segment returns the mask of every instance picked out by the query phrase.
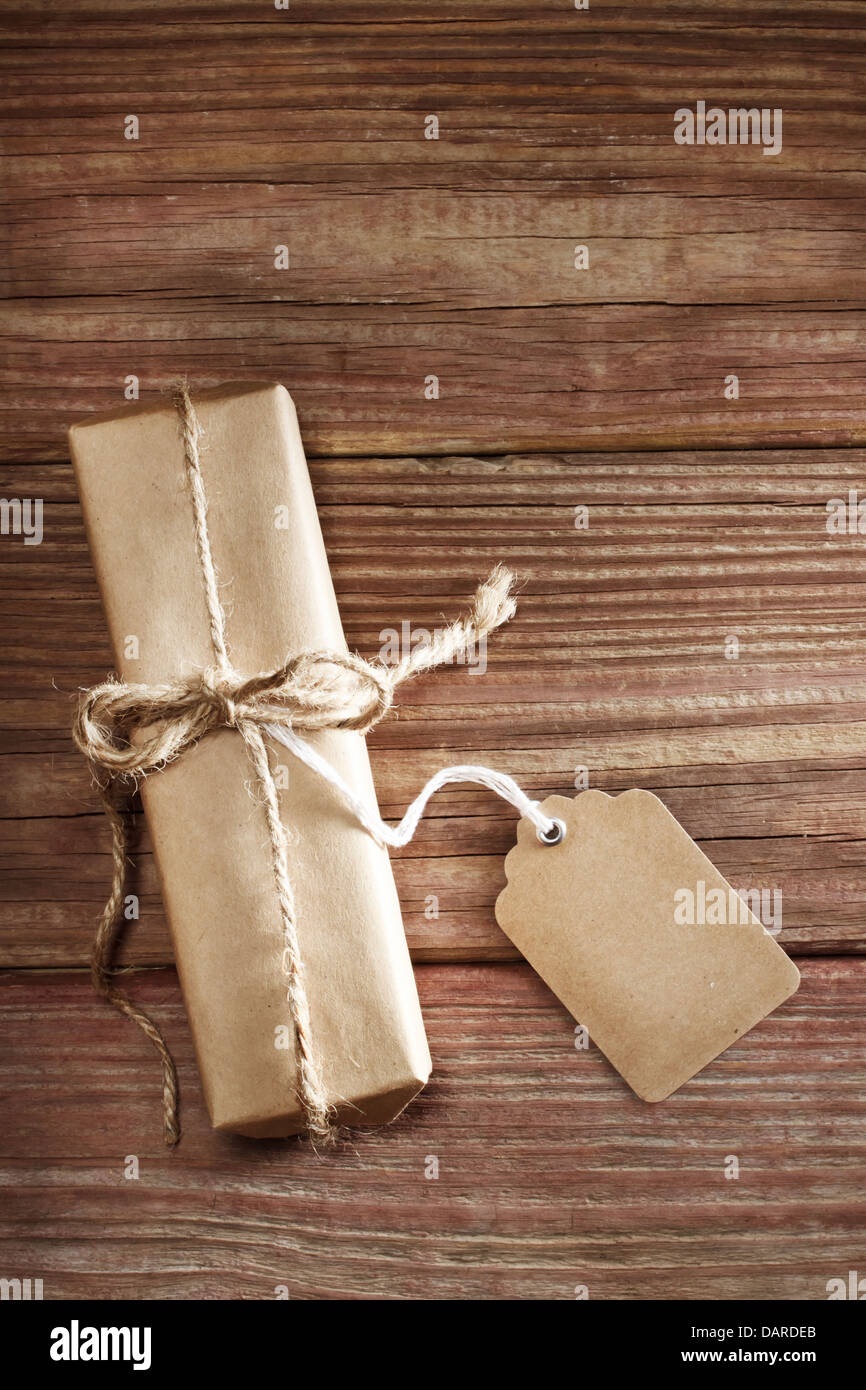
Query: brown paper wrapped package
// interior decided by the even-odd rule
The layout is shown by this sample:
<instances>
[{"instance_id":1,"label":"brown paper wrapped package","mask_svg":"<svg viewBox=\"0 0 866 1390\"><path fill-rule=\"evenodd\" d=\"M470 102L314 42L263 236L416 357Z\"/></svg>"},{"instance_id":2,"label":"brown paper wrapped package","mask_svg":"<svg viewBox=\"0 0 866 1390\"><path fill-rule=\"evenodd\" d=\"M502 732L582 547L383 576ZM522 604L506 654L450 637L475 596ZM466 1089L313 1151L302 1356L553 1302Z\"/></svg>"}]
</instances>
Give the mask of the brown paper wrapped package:
<instances>
[{"instance_id":1,"label":"brown paper wrapped package","mask_svg":"<svg viewBox=\"0 0 866 1390\"><path fill-rule=\"evenodd\" d=\"M264 813L250 792L252 769L238 732L220 728L142 784L142 794L208 1107L214 1127L255 1137L280 1137L304 1129L304 1115L297 1098L295 1054L281 963L282 942ZM272 744L271 764L288 766L288 787L280 793L315 1046L328 1095L342 1124L381 1124L393 1119L429 1079L430 1059L389 858L343 807L336 793L279 745ZM292 401L283 386L261 383L196 393L195 406L203 429L202 468L209 504L208 521L234 668L243 674L276 667L293 651L346 648ZM168 405L131 408L76 424L70 431L71 452L118 672L124 681L158 682L200 671L213 663L176 411ZM308 736L360 797L376 804L364 737L340 730Z\"/></svg>"}]
</instances>

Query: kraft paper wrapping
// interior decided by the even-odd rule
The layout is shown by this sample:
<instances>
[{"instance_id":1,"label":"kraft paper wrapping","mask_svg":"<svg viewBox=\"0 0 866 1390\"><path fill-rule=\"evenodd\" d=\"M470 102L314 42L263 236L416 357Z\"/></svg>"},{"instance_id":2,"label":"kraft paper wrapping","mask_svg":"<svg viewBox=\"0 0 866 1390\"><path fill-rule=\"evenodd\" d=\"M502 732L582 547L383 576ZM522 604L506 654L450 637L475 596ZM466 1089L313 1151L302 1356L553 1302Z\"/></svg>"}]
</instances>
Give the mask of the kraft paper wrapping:
<instances>
[{"instance_id":1,"label":"kraft paper wrapping","mask_svg":"<svg viewBox=\"0 0 866 1390\"><path fill-rule=\"evenodd\" d=\"M220 729L143 783L142 794L208 1107L214 1127L255 1137L280 1137L304 1129L304 1116L297 1099L294 1042L281 963L282 940L264 811L249 791L255 784L243 741L235 730ZM314 1041L329 1099L344 1124L387 1124L429 1079L430 1060L389 857L345 810L335 792L278 744L268 741L272 764L287 767L289 786L280 793ZM343 649L345 644L293 404L285 388L274 384L241 384L193 394L202 429L201 465L209 503L208 520L234 668L244 675L273 668L301 649ZM177 414L169 404L128 408L76 424L70 430L71 452L118 672L125 681L157 682L200 671L213 663ZM349 731L306 735L366 802L376 804L364 738Z\"/></svg>"}]
</instances>

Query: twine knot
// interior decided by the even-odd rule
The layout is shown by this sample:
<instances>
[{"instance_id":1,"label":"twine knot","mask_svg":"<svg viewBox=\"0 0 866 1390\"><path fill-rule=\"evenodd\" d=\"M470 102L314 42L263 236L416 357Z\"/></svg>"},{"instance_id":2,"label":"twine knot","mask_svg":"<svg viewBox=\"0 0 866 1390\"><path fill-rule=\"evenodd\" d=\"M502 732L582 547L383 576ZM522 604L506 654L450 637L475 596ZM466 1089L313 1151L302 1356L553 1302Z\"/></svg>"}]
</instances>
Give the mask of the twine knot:
<instances>
[{"instance_id":1,"label":"twine knot","mask_svg":"<svg viewBox=\"0 0 866 1390\"><path fill-rule=\"evenodd\" d=\"M395 686L428 664L420 651L414 660L391 667L351 653L324 651L295 654L275 669L244 678L227 661L171 683L125 683L111 678L82 694L72 731L77 745L89 760L114 776L140 777L162 768L216 728L279 725L309 732L329 728L368 733L391 708ZM455 631L454 639L460 645L466 638Z\"/></svg>"},{"instance_id":2,"label":"twine knot","mask_svg":"<svg viewBox=\"0 0 866 1390\"><path fill-rule=\"evenodd\" d=\"M369 732L389 711L397 685L421 671L448 662L511 617L516 607L510 593L514 577L500 564L477 590L469 612L412 649L393 667L346 651L307 651L290 655L278 668L245 677L234 669L229 656L225 622L207 524L207 504L197 447L202 432L185 385L180 384L175 397L183 435L186 476L192 499L197 551L215 662L204 670L166 683L125 683L112 678L82 693L73 730L74 740L91 765L112 828L114 868L112 889L98 928L92 956L92 977L98 990L144 1030L159 1052L163 1066L163 1101L166 1143L178 1142L177 1081L173 1060L157 1026L113 982L110 959L116 934L122 924L129 816L118 804L118 783L160 770L217 728L233 728L243 737L256 778L268 826L273 870L283 936L281 959L297 1045L298 1093L310 1135L328 1143L334 1136L332 1116L314 1047L288 867L287 841L263 734L265 726L311 732L327 728Z\"/></svg>"},{"instance_id":3,"label":"twine knot","mask_svg":"<svg viewBox=\"0 0 866 1390\"><path fill-rule=\"evenodd\" d=\"M231 728L236 728L238 720L238 708L236 696L241 684L233 671L230 675L222 673L215 667L205 669L201 676L200 685L203 700L211 705L219 723Z\"/></svg>"}]
</instances>

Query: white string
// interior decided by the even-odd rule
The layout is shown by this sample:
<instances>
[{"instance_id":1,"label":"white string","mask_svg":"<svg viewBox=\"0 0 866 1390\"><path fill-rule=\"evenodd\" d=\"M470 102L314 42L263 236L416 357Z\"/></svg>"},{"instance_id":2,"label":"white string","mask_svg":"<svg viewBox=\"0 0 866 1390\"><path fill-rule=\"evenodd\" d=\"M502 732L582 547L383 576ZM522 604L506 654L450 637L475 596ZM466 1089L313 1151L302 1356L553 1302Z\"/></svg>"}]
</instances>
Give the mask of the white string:
<instances>
[{"instance_id":1,"label":"white string","mask_svg":"<svg viewBox=\"0 0 866 1390\"><path fill-rule=\"evenodd\" d=\"M474 782L489 789L514 806L521 815L533 823L540 834L550 835L560 823L545 815L541 810L538 802L532 801L512 778L505 774L482 766L469 764L440 769L427 783L409 807L399 825L393 829L360 800L330 763L290 728L270 724L264 726L265 731L341 793L344 801L364 828L377 840L393 847L402 847L412 839L427 803L432 795L446 785L461 782Z\"/></svg>"}]
</instances>

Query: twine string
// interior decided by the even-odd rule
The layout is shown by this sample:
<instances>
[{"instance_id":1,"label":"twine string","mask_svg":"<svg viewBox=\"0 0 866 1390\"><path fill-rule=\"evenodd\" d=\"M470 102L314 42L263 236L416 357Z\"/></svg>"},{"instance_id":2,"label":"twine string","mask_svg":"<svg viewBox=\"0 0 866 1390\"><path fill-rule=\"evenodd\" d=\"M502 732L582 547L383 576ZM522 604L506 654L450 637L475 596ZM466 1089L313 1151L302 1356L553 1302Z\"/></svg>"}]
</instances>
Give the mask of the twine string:
<instances>
[{"instance_id":1,"label":"twine string","mask_svg":"<svg viewBox=\"0 0 866 1390\"><path fill-rule=\"evenodd\" d=\"M244 677L234 669L229 655L226 624L207 522L208 503L200 463L201 428L186 383L179 383L174 397L183 439L185 472L191 497L198 563L204 592L214 663L205 671L163 683L122 682L112 678L82 693L73 728L74 739L91 766L112 831L113 883L96 932L90 969L96 989L146 1033L162 1059L164 1136L170 1146L179 1140L177 1072L158 1025L115 984L112 962L123 913L131 816L121 802L124 789L172 762L215 728L235 728L244 740L265 814L283 942L281 959L286 978L286 995L297 1043L298 1093L310 1136L327 1144L334 1136L333 1117L315 1051L288 864L287 836L280 815L278 791L271 770L263 733L341 729L367 733L389 712L396 688L416 674L452 660L514 615L513 576L500 564L477 589L468 612L423 643L415 644L394 667L341 651L305 651L292 655L277 669Z\"/></svg>"}]
</instances>

